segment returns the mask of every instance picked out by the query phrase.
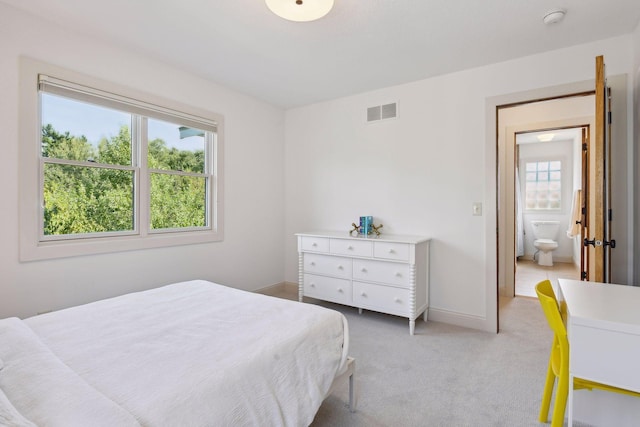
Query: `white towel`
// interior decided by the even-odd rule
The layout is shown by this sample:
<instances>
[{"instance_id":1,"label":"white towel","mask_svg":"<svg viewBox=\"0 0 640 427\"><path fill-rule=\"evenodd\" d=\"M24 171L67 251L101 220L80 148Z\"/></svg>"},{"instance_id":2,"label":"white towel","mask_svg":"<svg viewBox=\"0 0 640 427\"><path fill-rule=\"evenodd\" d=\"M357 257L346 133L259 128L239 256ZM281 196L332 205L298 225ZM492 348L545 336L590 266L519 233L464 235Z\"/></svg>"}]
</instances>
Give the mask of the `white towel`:
<instances>
[{"instance_id":1,"label":"white towel","mask_svg":"<svg viewBox=\"0 0 640 427\"><path fill-rule=\"evenodd\" d=\"M582 193L580 189L574 191L573 200L570 218L569 226L566 233L568 238L573 238L580 235L581 224L580 223L582 216L581 212L582 202Z\"/></svg>"}]
</instances>

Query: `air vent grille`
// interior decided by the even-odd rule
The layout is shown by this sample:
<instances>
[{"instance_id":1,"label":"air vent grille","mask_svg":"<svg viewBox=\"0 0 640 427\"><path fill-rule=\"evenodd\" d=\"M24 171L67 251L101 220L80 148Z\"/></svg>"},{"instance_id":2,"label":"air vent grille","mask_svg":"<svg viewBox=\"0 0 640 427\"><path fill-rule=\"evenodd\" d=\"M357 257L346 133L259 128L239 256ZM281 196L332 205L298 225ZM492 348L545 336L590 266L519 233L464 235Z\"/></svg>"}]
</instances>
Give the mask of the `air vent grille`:
<instances>
[{"instance_id":1,"label":"air vent grille","mask_svg":"<svg viewBox=\"0 0 640 427\"><path fill-rule=\"evenodd\" d=\"M385 119L394 118L396 117L396 103L392 103L390 104L382 105L381 108L381 119Z\"/></svg>"},{"instance_id":2,"label":"air vent grille","mask_svg":"<svg viewBox=\"0 0 640 427\"><path fill-rule=\"evenodd\" d=\"M372 122L389 119L396 118L397 116L397 103L391 103L378 106L375 106L367 108L367 122Z\"/></svg>"},{"instance_id":3,"label":"air vent grille","mask_svg":"<svg viewBox=\"0 0 640 427\"><path fill-rule=\"evenodd\" d=\"M367 110L367 121L369 122L373 121L377 121L381 119L381 108L380 106L377 106L373 107L369 107Z\"/></svg>"}]
</instances>

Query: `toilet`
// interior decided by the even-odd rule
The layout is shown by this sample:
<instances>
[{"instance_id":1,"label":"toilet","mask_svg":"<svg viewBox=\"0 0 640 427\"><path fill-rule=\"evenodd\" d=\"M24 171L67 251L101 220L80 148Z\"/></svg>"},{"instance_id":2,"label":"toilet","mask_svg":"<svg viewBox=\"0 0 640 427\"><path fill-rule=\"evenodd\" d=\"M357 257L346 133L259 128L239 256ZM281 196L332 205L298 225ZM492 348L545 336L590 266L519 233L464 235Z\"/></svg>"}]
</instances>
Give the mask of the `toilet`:
<instances>
[{"instance_id":1,"label":"toilet","mask_svg":"<svg viewBox=\"0 0 640 427\"><path fill-rule=\"evenodd\" d=\"M559 229L560 221L553 221L535 220L530 222L533 228L534 239L534 246L537 250L538 258L538 264L542 266L553 266L552 252L558 247L558 242L554 240L556 237Z\"/></svg>"}]
</instances>

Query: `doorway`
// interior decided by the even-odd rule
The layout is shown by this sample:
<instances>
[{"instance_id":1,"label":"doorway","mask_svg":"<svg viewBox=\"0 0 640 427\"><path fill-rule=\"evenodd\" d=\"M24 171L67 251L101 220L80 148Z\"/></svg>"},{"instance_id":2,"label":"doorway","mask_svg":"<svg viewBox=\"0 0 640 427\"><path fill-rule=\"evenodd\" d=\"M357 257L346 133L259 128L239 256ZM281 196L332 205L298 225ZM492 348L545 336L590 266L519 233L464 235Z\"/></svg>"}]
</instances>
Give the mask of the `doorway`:
<instances>
[{"instance_id":1,"label":"doorway","mask_svg":"<svg viewBox=\"0 0 640 427\"><path fill-rule=\"evenodd\" d=\"M515 134L515 225L514 296L536 298L535 285L544 279L555 283L558 278L580 280L581 236L580 232L582 189L584 182L581 148L590 130L589 124L577 127L541 129L532 128Z\"/></svg>"},{"instance_id":2,"label":"doorway","mask_svg":"<svg viewBox=\"0 0 640 427\"><path fill-rule=\"evenodd\" d=\"M593 92L580 93L543 100L525 101L515 104L498 107L498 123L503 155L504 184L499 196L501 209L500 222L501 235L499 273L502 279L499 283L499 297L527 296L535 297L534 285L545 278L554 281L560 276L579 280L580 251L580 238L574 234L571 238L567 237L574 205L575 191L582 187L582 128L593 129L595 100ZM558 222L553 239L557 244L555 250L544 255L534 244L534 222ZM540 265L541 256L552 260ZM555 182L548 181L552 171L554 176ZM522 195L522 202L518 203L518 194Z\"/></svg>"}]
</instances>

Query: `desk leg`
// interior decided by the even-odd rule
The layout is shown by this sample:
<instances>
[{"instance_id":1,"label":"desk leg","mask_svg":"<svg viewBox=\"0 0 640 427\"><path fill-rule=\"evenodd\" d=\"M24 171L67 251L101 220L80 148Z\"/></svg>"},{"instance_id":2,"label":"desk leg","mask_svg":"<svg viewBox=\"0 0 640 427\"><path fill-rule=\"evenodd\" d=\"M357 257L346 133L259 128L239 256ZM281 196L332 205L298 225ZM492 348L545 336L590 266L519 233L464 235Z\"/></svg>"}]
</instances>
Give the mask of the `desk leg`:
<instances>
[{"instance_id":1,"label":"desk leg","mask_svg":"<svg viewBox=\"0 0 640 427\"><path fill-rule=\"evenodd\" d=\"M570 373L569 378L568 403L567 407L568 411L568 425L569 427L573 426L573 410L574 388L573 386L574 382L574 377Z\"/></svg>"}]
</instances>

